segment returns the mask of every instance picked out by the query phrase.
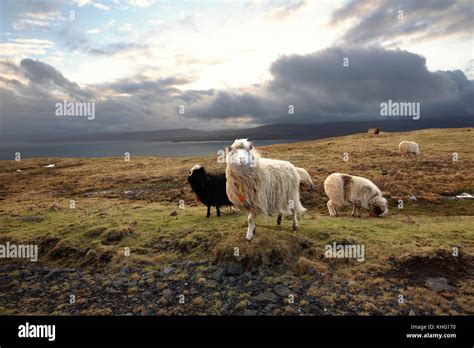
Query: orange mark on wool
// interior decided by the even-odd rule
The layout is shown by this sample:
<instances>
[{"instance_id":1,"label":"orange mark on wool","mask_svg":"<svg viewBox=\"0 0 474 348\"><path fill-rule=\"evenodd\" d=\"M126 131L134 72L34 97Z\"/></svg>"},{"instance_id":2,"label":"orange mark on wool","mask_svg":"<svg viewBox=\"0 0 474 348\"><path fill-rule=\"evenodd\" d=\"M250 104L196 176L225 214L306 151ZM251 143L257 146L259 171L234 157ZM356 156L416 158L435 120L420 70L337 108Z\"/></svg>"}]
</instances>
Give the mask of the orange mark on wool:
<instances>
[{"instance_id":1,"label":"orange mark on wool","mask_svg":"<svg viewBox=\"0 0 474 348\"><path fill-rule=\"evenodd\" d=\"M241 192L243 192L242 187L242 185L240 185L239 190L238 198L240 202L244 202L245 201L245 197L243 193Z\"/></svg>"}]
</instances>

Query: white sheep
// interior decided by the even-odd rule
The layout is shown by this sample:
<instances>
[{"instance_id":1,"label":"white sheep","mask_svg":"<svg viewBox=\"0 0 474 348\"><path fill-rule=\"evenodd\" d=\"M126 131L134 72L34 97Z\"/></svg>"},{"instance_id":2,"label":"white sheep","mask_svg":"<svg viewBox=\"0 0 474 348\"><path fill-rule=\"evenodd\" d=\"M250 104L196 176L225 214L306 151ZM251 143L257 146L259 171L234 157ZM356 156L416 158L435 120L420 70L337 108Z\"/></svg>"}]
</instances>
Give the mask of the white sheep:
<instances>
[{"instance_id":1,"label":"white sheep","mask_svg":"<svg viewBox=\"0 0 474 348\"><path fill-rule=\"evenodd\" d=\"M226 162L227 160L226 174L227 184L226 189L229 199L237 209L248 211L248 226L246 238L249 242L253 237L256 227L255 220L258 213L266 215L280 213L293 216L293 231L296 232L298 228L297 214L307 211L300 202L299 188L300 184L300 175L294 165L289 162L261 157L253 145L246 139L237 139L227 151Z\"/></svg>"},{"instance_id":2,"label":"white sheep","mask_svg":"<svg viewBox=\"0 0 474 348\"><path fill-rule=\"evenodd\" d=\"M415 142L407 141L403 141L399 143L399 149L401 156L410 155L408 154L420 155L421 152L420 151L419 145Z\"/></svg>"},{"instance_id":3,"label":"white sheep","mask_svg":"<svg viewBox=\"0 0 474 348\"><path fill-rule=\"evenodd\" d=\"M362 177L338 173L333 173L327 177L324 183L324 189L326 194L329 198L327 205L330 216L335 217L339 215L338 209L349 205L353 205L352 216L360 216L359 211L360 207L369 210L369 215L381 217L388 213L387 202L379 188L371 181Z\"/></svg>"}]
</instances>

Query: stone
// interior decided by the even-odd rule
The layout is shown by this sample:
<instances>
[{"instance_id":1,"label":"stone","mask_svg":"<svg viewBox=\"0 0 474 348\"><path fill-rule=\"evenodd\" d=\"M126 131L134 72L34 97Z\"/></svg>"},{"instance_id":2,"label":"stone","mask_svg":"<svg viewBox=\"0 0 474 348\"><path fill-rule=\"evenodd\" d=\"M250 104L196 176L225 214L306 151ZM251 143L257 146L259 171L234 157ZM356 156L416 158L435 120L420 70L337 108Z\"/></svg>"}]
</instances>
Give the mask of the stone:
<instances>
[{"instance_id":1,"label":"stone","mask_svg":"<svg viewBox=\"0 0 474 348\"><path fill-rule=\"evenodd\" d=\"M221 282L224 275L226 271L224 268L220 267L215 267L217 268L213 269L213 272L204 272L206 273L208 278L211 279Z\"/></svg>"},{"instance_id":2,"label":"stone","mask_svg":"<svg viewBox=\"0 0 474 348\"><path fill-rule=\"evenodd\" d=\"M427 278L425 281L425 286L436 292L451 291L453 291L457 289L452 286L448 285L448 282L446 278L445 278L439 277L441 278Z\"/></svg>"},{"instance_id":3,"label":"stone","mask_svg":"<svg viewBox=\"0 0 474 348\"><path fill-rule=\"evenodd\" d=\"M171 300L173 297L173 291L170 289L165 289L164 291L163 289L162 296L167 300Z\"/></svg>"},{"instance_id":4,"label":"stone","mask_svg":"<svg viewBox=\"0 0 474 348\"><path fill-rule=\"evenodd\" d=\"M283 297L288 297L291 293L290 289L282 284L277 284L274 289L275 292L278 296Z\"/></svg>"},{"instance_id":5,"label":"stone","mask_svg":"<svg viewBox=\"0 0 474 348\"><path fill-rule=\"evenodd\" d=\"M94 274L94 279L97 281L103 281L106 277L104 275L97 273Z\"/></svg>"},{"instance_id":6,"label":"stone","mask_svg":"<svg viewBox=\"0 0 474 348\"><path fill-rule=\"evenodd\" d=\"M260 303L269 302L275 303L279 301L279 299L277 295L270 291L264 291L256 296L252 297L253 300Z\"/></svg>"},{"instance_id":7,"label":"stone","mask_svg":"<svg viewBox=\"0 0 474 348\"><path fill-rule=\"evenodd\" d=\"M113 288L111 287L107 287L105 291L110 294L117 294L121 293L121 291Z\"/></svg>"},{"instance_id":8,"label":"stone","mask_svg":"<svg viewBox=\"0 0 474 348\"><path fill-rule=\"evenodd\" d=\"M238 262L233 262L229 264L229 265L226 269L226 275L228 275L233 276L242 274L244 270L242 264Z\"/></svg>"},{"instance_id":9,"label":"stone","mask_svg":"<svg viewBox=\"0 0 474 348\"><path fill-rule=\"evenodd\" d=\"M163 271L163 272L164 275L168 275L172 273L174 273L175 269L174 267L165 267Z\"/></svg>"},{"instance_id":10,"label":"stone","mask_svg":"<svg viewBox=\"0 0 474 348\"><path fill-rule=\"evenodd\" d=\"M43 278L46 280L54 279L58 278L61 274L59 270L60 269L53 269Z\"/></svg>"}]
</instances>

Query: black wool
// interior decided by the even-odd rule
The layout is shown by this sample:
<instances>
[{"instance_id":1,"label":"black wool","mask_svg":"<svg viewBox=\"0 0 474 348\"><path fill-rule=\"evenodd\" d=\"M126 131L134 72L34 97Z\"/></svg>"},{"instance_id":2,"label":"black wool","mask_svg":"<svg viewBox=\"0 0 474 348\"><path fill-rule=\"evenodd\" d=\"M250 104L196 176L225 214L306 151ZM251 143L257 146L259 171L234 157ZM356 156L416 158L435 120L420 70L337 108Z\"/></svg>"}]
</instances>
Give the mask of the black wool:
<instances>
[{"instance_id":1,"label":"black wool","mask_svg":"<svg viewBox=\"0 0 474 348\"><path fill-rule=\"evenodd\" d=\"M202 166L197 168L192 169L188 178L189 183L198 200L207 206L207 217L210 217L210 206L216 206L217 216L220 216L220 206L232 206L232 204L227 197L226 188L226 178L224 173L215 174L209 173Z\"/></svg>"}]
</instances>

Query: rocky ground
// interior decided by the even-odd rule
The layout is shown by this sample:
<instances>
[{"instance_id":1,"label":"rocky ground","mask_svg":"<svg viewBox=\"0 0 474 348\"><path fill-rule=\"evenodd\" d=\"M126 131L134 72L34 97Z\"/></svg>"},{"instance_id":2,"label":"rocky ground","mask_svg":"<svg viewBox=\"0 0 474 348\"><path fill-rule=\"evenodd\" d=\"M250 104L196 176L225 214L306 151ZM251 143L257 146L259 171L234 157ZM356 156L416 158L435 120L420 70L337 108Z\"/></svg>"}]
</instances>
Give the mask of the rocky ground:
<instances>
[{"instance_id":1,"label":"rocky ground","mask_svg":"<svg viewBox=\"0 0 474 348\"><path fill-rule=\"evenodd\" d=\"M387 284L380 288L374 287L362 290L351 289L351 284L328 276L313 269L303 276L297 277L282 266L272 270L263 270L256 268L246 271L240 262L232 262L226 267L211 265L207 259L198 262L188 261L168 266L160 271L143 272L139 269L126 267L115 273L89 272L72 268L46 268L30 263L23 266L8 264L0 267L0 300L7 314L100 315L258 315L380 315L391 314L408 315L437 314L433 309L422 304L415 304L407 297L404 302L400 302L400 297L412 284L395 279L387 288ZM419 286L424 287L427 291L441 294L447 299L455 297L458 290L452 284L451 280L441 277L425 277ZM452 301L449 306L452 313L473 313L456 304ZM387 298L387 291L393 295Z\"/></svg>"}]
</instances>

